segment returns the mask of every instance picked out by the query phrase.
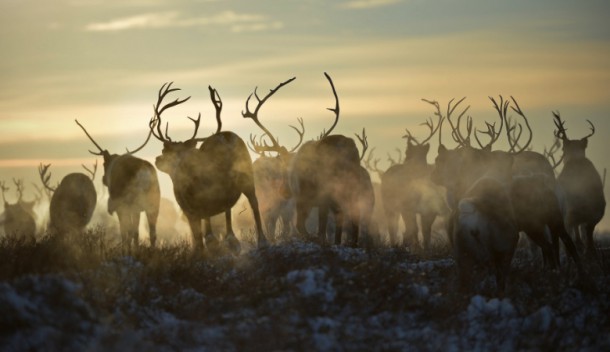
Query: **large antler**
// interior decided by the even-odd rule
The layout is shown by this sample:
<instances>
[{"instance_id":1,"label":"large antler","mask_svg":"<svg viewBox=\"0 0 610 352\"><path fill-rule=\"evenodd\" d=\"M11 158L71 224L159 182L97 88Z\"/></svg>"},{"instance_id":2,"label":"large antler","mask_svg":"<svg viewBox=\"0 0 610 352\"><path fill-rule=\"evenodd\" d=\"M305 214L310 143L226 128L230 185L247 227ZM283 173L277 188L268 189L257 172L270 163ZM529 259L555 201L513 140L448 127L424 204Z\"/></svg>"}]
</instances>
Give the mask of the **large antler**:
<instances>
[{"instance_id":1,"label":"large antler","mask_svg":"<svg viewBox=\"0 0 610 352\"><path fill-rule=\"evenodd\" d=\"M222 109L223 105L222 101L217 90L213 88L209 85L208 88L210 93L210 97L214 105L216 113L217 127L216 133L220 132L222 127L221 114Z\"/></svg>"},{"instance_id":2,"label":"large antler","mask_svg":"<svg viewBox=\"0 0 610 352\"><path fill-rule=\"evenodd\" d=\"M22 200L24 188L23 181L22 179L17 179L13 178L13 183L15 184L17 193L18 194L18 198L17 202L19 202Z\"/></svg>"},{"instance_id":3,"label":"large antler","mask_svg":"<svg viewBox=\"0 0 610 352\"><path fill-rule=\"evenodd\" d=\"M506 125L508 140L510 148L509 153L517 154L527 150L533 138L533 133L528 120L515 99L511 96L512 101L514 106L511 106L511 109L516 113L522 117L524 121L529 134L527 142L522 146L519 145L519 141L522 135L523 129L522 125L515 122L515 125L511 125L508 120L505 121Z\"/></svg>"},{"instance_id":4,"label":"large antler","mask_svg":"<svg viewBox=\"0 0 610 352\"><path fill-rule=\"evenodd\" d=\"M560 165L563 160L563 154L557 161L555 155L559 150L561 146L561 144L560 139L556 138L551 146L548 150L547 150L546 146L544 149L543 154L549 161L554 170L555 169Z\"/></svg>"},{"instance_id":5,"label":"large antler","mask_svg":"<svg viewBox=\"0 0 610 352\"><path fill-rule=\"evenodd\" d=\"M451 119L452 115L460 104L467 98L463 97L453 105L455 98L450 100L447 105L447 111L444 117L443 117L438 101L423 99L421 100L434 106L436 110L435 114L439 119L439 145L442 144L440 128L444 119L450 124L452 139L461 146L470 146L470 136L472 132L472 118L467 115L466 128L466 136L462 135L460 128L461 122L463 117L470 108L468 105L458 116L456 124L455 125Z\"/></svg>"},{"instance_id":6,"label":"large antler","mask_svg":"<svg viewBox=\"0 0 610 352\"><path fill-rule=\"evenodd\" d=\"M161 127L162 123L161 116L163 112L169 108L176 106L185 102L191 98L190 96L184 99L176 99L168 104L161 105L166 96L170 93L181 90L180 88L171 88L173 82L168 83L164 83L159 90L157 102L153 106L154 113L149 123L149 128L152 134L159 140L163 142L172 142L167 133L168 125L166 122L165 134L162 132ZM193 137L195 136L199 127L200 113L198 119L196 120L189 117L189 119L195 123L195 131Z\"/></svg>"},{"instance_id":7,"label":"large antler","mask_svg":"<svg viewBox=\"0 0 610 352\"><path fill-rule=\"evenodd\" d=\"M271 141L272 145L268 145L265 141L263 146L255 142L255 137L250 139L253 144L253 148L259 152L271 151L280 152L284 151L286 148L282 148L277 140L264 125L260 122L258 114L259 111L265 102L282 87L297 79L294 77L284 82L280 83L276 88L271 89L267 95L261 99L258 95L257 91L257 87L255 87L254 92L250 94L245 103L245 111L241 111L244 118L249 118L253 120L257 126L263 130L265 136ZM249 104L250 100L253 95L257 100L257 104L254 112L250 111ZM292 127L299 132L298 128L291 126Z\"/></svg>"},{"instance_id":8,"label":"large antler","mask_svg":"<svg viewBox=\"0 0 610 352\"><path fill-rule=\"evenodd\" d=\"M93 165L93 169L89 169L86 165L83 164L81 165L90 175L91 180L94 181L95 179L96 174L98 166L98 162L96 158L95 164Z\"/></svg>"},{"instance_id":9,"label":"large antler","mask_svg":"<svg viewBox=\"0 0 610 352\"><path fill-rule=\"evenodd\" d=\"M379 161L380 163L380 158L373 158L375 147L373 147L369 152L367 157L363 160L363 163L366 169L372 172L375 172L381 177L384 172L385 171L381 170L378 166Z\"/></svg>"},{"instance_id":10,"label":"large antler","mask_svg":"<svg viewBox=\"0 0 610 352\"><path fill-rule=\"evenodd\" d=\"M509 101L505 101L502 95L499 95L500 100L499 104L494 98L490 96L489 98L498 114L500 118L500 126L496 132L496 123L490 124L489 122L485 122L488 131L475 130L475 138L480 147L483 149L490 147L498 140L500 136L506 120L507 111L509 106ZM490 139L488 143L484 146L478 137L477 131L488 135Z\"/></svg>"},{"instance_id":11,"label":"large antler","mask_svg":"<svg viewBox=\"0 0 610 352\"><path fill-rule=\"evenodd\" d=\"M397 159L394 159L390 153L387 153L387 159L390 164L390 166L401 164L404 162L403 153L399 148L395 148L395 152L397 153Z\"/></svg>"},{"instance_id":12,"label":"large antler","mask_svg":"<svg viewBox=\"0 0 610 352\"><path fill-rule=\"evenodd\" d=\"M329 135L336 126L338 122L340 114L340 109L338 96L333 82L330 76L325 72L324 73L324 74L331 86L335 100L335 107L333 108L327 108L327 110L332 111L335 115L335 119L332 125L328 131L323 131L321 135L320 134L320 139L321 139Z\"/></svg>"},{"instance_id":13,"label":"large antler","mask_svg":"<svg viewBox=\"0 0 610 352\"><path fill-rule=\"evenodd\" d=\"M361 144L363 148L362 149L362 154L361 152L360 160L362 161L368 148L368 140L366 134L365 128L363 128L362 133L362 135L355 133L355 135Z\"/></svg>"},{"instance_id":14,"label":"large antler","mask_svg":"<svg viewBox=\"0 0 610 352\"><path fill-rule=\"evenodd\" d=\"M51 192L55 192L56 188L57 187L51 187L50 184L51 173L49 172L48 172L51 165L51 164L44 165L41 163L38 168L40 177L42 182L42 183L47 190Z\"/></svg>"},{"instance_id":15,"label":"large antler","mask_svg":"<svg viewBox=\"0 0 610 352\"><path fill-rule=\"evenodd\" d=\"M7 203L5 196L5 193L11 189L7 186L6 186L4 181L0 181L0 189L2 192L3 201L6 203Z\"/></svg>"},{"instance_id":16,"label":"large antler","mask_svg":"<svg viewBox=\"0 0 610 352\"><path fill-rule=\"evenodd\" d=\"M439 118L438 125L435 128L432 118L428 118L425 122L420 124L420 126L423 125L427 126L430 132L427 138L420 142L417 140L407 128L405 128L406 134L402 137L414 142L416 145L421 145L426 143L439 131L442 124L443 116L437 113L434 114Z\"/></svg>"},{"instance_id":17,"label":"large antler","mask_svg":"<svg viewBox=\"0 0 610 352\"><path fill-rule=\"evenodd\" d=\"M100 147L98 143L95 141L84 127L76 118L75 120L76 124L83 130L86 135L94 145L98 148L99 152L94 152L90 150L89 151L91 154L99 156L103 155L108 152L107 151Z\"/></svg>"}]
</instances>

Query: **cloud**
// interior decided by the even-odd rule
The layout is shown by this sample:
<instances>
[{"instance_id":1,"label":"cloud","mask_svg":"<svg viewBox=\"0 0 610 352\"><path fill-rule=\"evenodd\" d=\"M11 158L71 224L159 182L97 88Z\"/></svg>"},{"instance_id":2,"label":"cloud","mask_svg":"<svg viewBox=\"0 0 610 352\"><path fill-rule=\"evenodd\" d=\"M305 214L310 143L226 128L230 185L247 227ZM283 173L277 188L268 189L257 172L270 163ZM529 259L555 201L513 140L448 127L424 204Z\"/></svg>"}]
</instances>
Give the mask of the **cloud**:
<instances>
[{"instance_id":1,"label":"cloud","mask_svg":"<svg viewBox=\"0 0 610 352\"><path fill-rule=\"evenodd\" d=\"M373 8L391 5L402 2L402 0L354 0L352 1L348 1L341 4L340 6L344 8L351 9L362 9Z\"/></svg>"},{"instance_id":2,"label":"cloud","mask_svg":"<svg viewBox=\"0 0 610 352\"><path fill-rule=\"evenodd\" d=\"M90 23L84 28L88 31L105 32L113 32L137 29L150 29L169 28L192 27L208 26L212 25L221 26L230 26L233 32L259 31L266 30L278 29L283 27L283 23L278 21L271 22L267 22L264 16L256 14L237 13L232 11L224 11L215 15L207 17L194 17L188 18L183 16L178 12L147 13L129 17L120 18L105 22Z\"/></svg>"}]
</instances>

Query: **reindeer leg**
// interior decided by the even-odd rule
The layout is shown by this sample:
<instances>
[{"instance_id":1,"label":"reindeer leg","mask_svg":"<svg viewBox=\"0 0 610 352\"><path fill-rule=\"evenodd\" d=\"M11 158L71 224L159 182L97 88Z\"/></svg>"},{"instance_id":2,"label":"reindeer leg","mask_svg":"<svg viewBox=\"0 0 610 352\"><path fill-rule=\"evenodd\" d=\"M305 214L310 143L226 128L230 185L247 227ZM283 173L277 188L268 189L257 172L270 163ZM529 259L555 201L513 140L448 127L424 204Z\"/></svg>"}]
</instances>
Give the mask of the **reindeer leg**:
<instances>
[{"instance_id":1,"label":"reindeer leg","mask_svg":"<svg viewBox=\"0 0 610 352\"><path fill-rule=\"evenodd\" d=\"M158 206L157 209L149 209L146 211L146 215L149 228L149 234L151 248L156 246L157 233L156 232L156 225L158 217Z\"/></svg>"},{"instance_id":2,"label":"reindeer leg","mask_svg":"<svg viewBox=\"0 0 610 352\"><path fill-rule=\"evenodd\" d=\"M429 250L431 238L432 226L436 217L436 213L426 213L421 215L421 223L423 242L423 248L426 253Z\"/></svg>"},{"instance_id":3,"label":"reindeer leg","mask_svg":"<svg viewBox=\"0 0 610 352\"><path fill-rule=\"evenodd\" d=\"M255 222L256 226L257 236L257 242L259 247L266 246L268 242L263 231L262 226L261 218L258 205L258 201L255 194L254 186L252 183L252 187L244 192L243 192L247 198L250 206L253 212Z\"/></svg>"},{"instance_id":4,"label":"reindeer leg","mask_svg":"<svg viewBox=\"0 0 610 352\"><path fill-rule=\"evenodd\" d=\"M240 243L236 237L232 228L232 222L231 209L228 209L225 213L226 223L227 235L226 233L225 241L229 249L233 254L237 254L241 251L241 247Z\"/></svg>"},{"instance_id":5,"label":"reindeer leg","mask_svg":"<svg viewBox=\"0 0 610 352\"><path fill-rule=\"evenodd\" d=\"M317 237L321 244L326 243L327 239L327 228L328 222L329 206L328 201L323 201L321 205L318 208L318 232Z\"/></svg>"},{"instance_id":6,"label":"reindeer leg","mask_svg":"<svg viewBox=\"0 0 610 352\"><path fill-rule=\"evenodd\" d=\"M192 240L195 254L201 255L203 252L204 245L203 240L203 236L201 224L201 220L199 217L186 214L191 231L192 235ZM209 224L209 217L206 221L206 232ZM211 232L211 225L210 230Z\"/></svg>"},{"instance_id":7,"label":"reindeer leg","mask_svg":"<svg viewBox=\"0 0 610 352\"><path fill-rule=\"evenodd\" d=\"M397 244L398 242L397 238L398 226L398 222L399 216L397 212L393 210L389 210L387 208L385 212L386 214L386 218L388 229L389 240L389 244L392 246Z\"/></svg>"}]
</instances>

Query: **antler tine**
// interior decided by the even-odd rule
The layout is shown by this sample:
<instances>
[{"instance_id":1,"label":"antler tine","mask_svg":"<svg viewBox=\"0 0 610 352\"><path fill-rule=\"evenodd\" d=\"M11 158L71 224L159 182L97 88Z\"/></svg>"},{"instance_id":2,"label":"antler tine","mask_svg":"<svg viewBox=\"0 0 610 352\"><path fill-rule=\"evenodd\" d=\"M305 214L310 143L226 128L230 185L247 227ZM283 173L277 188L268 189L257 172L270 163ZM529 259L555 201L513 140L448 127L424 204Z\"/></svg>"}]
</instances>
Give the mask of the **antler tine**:
<instances>
[{"instance_id":1,"label":"antler tine","mask_svg":"<svg viewBox=\"0 0 610 352\"><path fill-rule=\"evenodd\" d=\"M528 141L521 147L518 148L521 149L515 153L520 153L524 151L528 148L532 141L533 137L533 133L531 127L527 118L520 107L515 98L511 95L511 99L514 105L510 108L516 113L522 117L529 133ZM518 146L518 142L521 136L523 130L521 124L519 124L519 132L513 146Z\"/></svg>"},{"instance_id":2,"label":"antler tine","mask_svg":"<svg viewBox=\"0 0 610 352\"><path fill-rule=\"evenodd\" d=\"M363 149L361 154L360 159L362 161L368 148L368 140L366 134L365 128L363 128L361 136L356 133L355 134L355 135L358 139L362 145Z\"/></svg>"},{"instance_id":3,"label":"antler tine","mask_svg":"<svg viewBox=\"0 0 610 352\"><path fill-rule=\"evenodd\" d=\"M86 135L90 140L98 149L101 152L97 153L90 150L89 151L90 153L94 155L100 156L104 154L104 149L101 148L98 144L91 136L87 131L82 124L81 125L77 119L75 119L76 124L83 130Z\"/></svg>"},{"instance_id":4,"label":"antler tine","mask_svg":"<svg viewBox=\"0 0 610 352\"><path fill-rule=\"evenodd\" d=\"M5 181L0 181L0 188L2 192L3 201L6 203L7 203L5 196L5 194L10 188L6 186Z\"/></svg>"},{"instance_id":5,"label":"antler tine","mask_svg":"<svg viewBox=\"0 0 610 352\"><path fill-rule=\"evenodd\" d=\"M586 139L594 135L595 131L595 128L593 124L590 120L587 119L588 124L589 123L591 131L591 133L584 137L582 138L585 139Z\"/></svg>"},{"instance_id":6,"label":"antler tine","mask_svg":"<svg viewBox=\"0 0 610 352\"><path fill-rule=\"evenodd\" d=\"M282 87L288 84L296 79L296 77L293 77L284 82L280 83L278 86L273 89L271 89L267 95L261 99L257 93L257 86L254 90L254 92L250 94L246 101L245 106L246 111L242 111L242 117L246 118L250 118L254 121L257 126L263 130L265 134L271 141L273 145L279 150L280 146L277 140L273 136L270 132L259 120L258 113L260 109L266 101ZM257 105L254 112L250 111L249 106L249 102L253 94L257 101Z\"/></svg>"},{"instance_id":7,"label":"antler tine","mask_svg":"<svg viewBox=\"0 0 610 352\"><path fill-rule=\"evenodd\" d=\"M383 173L383 171L379 169L378 164L380 162L380 158L375 158L373 161L373 156L375 148L376 147L374 147L370 149L370 150L367 157L363 160L363 163L366 169L373 172L377 172L380 177Z\"/></svg>"},{"instance_id":8,"label":"antler tine","mask_svg":"<svg viewBox=\"0 0 610 352\"><path fill-rule=\"evenodd\" d=\"M490 136L490 140L485 147L481 145L475 130L475 137L478 143L481 148L490 147L498 140L502 132L506 120L507 112L509 105L509 101L505 101L502 95L499 95L500 101L499 103L491 96L488 97L492 103L499 116L500 120L500 126L497 132L495 130L496 123L491 124L487 122L486 123L488 131L484 132Z\"/></svg>"},{"instance_id":9,"label":"antler tine","mask_svg":"<svg viewBox=\"0 0 610 352\"><path fill-rule=\"evenodd\" d=\"M563 160L563 155L558 159L560 160L556 160L555 155L555 154L559 149L561 145L560 141L557 137L551 146L548 150L547 150L546 146L544 149L543 154L550 162L553 169L555 169L560 165Z\"/></svg>"},{"instance_id":10,"label":"antler tine","mask_svg":"<svg viewBox=\"0 0 610 352\"><path fill-rule=\"evenodd\" d=\"M407 142L411 142L411 141L415 143L416 145L420 145L421 143L418 141L417 140L407 128L405 128L405 136L404 134L402 138L406 138L407 140Z\"/></svg>"},{"instance_id":11,"label":"antler tine","mask_svg":"<svg viewBox=\"0 0 610 352\"><path fill-rule=\"evenodd\" d=\"M91 180L94 181L95 179L96 174L98 166L98 160L96 159L92 170L87 167L86 165L82 164L81 165L90 175Z\"/></svg>"},{"instance_id":12,"label":"antler tine","mask_svg":"<svg viewBox=\"0 0 610 352\"><path fill-rule=\"evenodd\" d=\"M562 140L567 140L567 134L564 125L565 122L561 120L560 113L559 111L555 112L554 110L552 113L554 117L554 123L557 129L558 130L554 131L554 135L558 138Z\"/></svg>"},{"instance_id":13,"label":"antler tine","mask_svg":"<svg viewBox=\"0 0 610 352\"><path fill-rule=\"evenodd\" d=\"M22 179L17 179L13 178L12 180L16 187L16 189L18 196L18 202L22 200L24 187Z\"/></svg>"},{"instance_id":14,"label":"antler tine","mask_svg":"<svg viewBox=\"0 0 610 352\"><path fill-rule=\"evenodd\" d=\"M449 123L452 130L451 134L453 139L457 143L461 146L465 146L470 144L469 138L465 138L461 135L459 128L459 124L463 115L471 108L468 106L462 111L458 117L457 125L454 125L453 121L451 120L451 116L456 109L467 97L463 97L453 105L452 104L455 98L450 100L447 105L447 112L445 118ZM467 129L469 133L468 137L469 137L472 130L472 121L470 117L467 122ZM439 115L440 113L440 106L436 109L439 109Z\"/></svg>"},{"instance_id":15,"label":"antler tine","mask_svg":"<svg viewBox=\"0 0 610 352\"><path fill-rule=\"evenodd\" d=\"M440 128L440 127L444 118L445 117L439 116L439 121L437 126L435 128L432 118L429 117L425 122L421 124L426 126L430 129L430 133L428 137L422 141L421 140L420 144L424 144L430 140L438 130L439 132Z\"/></svg>"},{"instance_id":16,"label":"antler tine","mask_svg":"<svg viewBox=\"0 0 610 352\"><path fill-rule=\"evenodd\" d=\"M189 116L187 116L188 119L192 121L195 125L195 129L191 138L189 139L195 139L196 136L200 125L201 113L199 113L197 119L194 119Z\"/></svg>"},{"instance_id":17,"label":"antler tine","mask_svg":"<svg viewBox=\"0 0 610 352\"><path fill-rule=\"evenodd\" d=\"M421 100L427 103L432 105L436 108L436 112L433 114L439 118L439 145L442 145L442 122L443 122L445 118L442 114L440 109L440 105L437 101L424 99L422 98Z\"/></svg>"},{"instance_id":18,"label":"antler tine","mask_svg":"<svg viewBox=\"0 0 610 352\"><path fill-rule=\"evenodd\" d=\"M300 116L297 120L300 126L300 129L293 125L289 126L294 129L297 133L299 136L299 140L297 144L290 150L290 153L295 152L300 145L302 144L305 131L304 123L302 118Z\"/></svg>"},{"instance_id":19,"label":"antler tine","mask_svg":"<svg viewBox=\"0 0 610 352\"><path fill-rule=\"evenodd\" d=\"M183 103L187 101L191 98L190 96L186 98L182 99L177 98L173 101L161 106L162 102L169 93L181 90L180 88L171 88L173 82L165 83L160 87L158 94L157 102L153 106L154 111L154 115L151 120L148 126L152 129L156 126L157 133L152 132L154 136L161 141L171 141L167 135L164 136L161 130L161 114L167 109L178 105ZM166 130L167 133L167 127Z\"/></svg>"},{"instance_id":20,"label":"antler tine","mask_svg":"<svg viewBox=\"0 0 610 352\"><path fill-rule=\"evenodd\" d=\"M324 132L321 137L320 139L329 135L336 126L338 122L340 114L340 109L338 96L333 82L331 78L328 74L329 73L324 72L324 74L331 86L335 100L335 108L327 108L327 110L332 111L335 115L335 119L332 125L329 130Z\"/></svg>"},{"instance_id":21,"label":"antler tine","mask_svg":"<svg viewBox=\"0 0 610 352\"><path fill-rule=\"evenodd\" d=\"M45 164L40 163L39 168L38 167L40 177L42 182L46 189L50 191L51 192L53 192L57 189L52 187L49 184L51 176L51 175L50 171L47 175L47 173L51 164L43 165Z\"/></svg>"},{"instance_id":22,"label":"antler tine","mask_svg":"<svg viewBox=\"0 0 610 352\"><path fill-rule=\"evenodd\" d=\"M208 86L209 91L210 93L210 97L214 105L216 113L217 127L216 133L220 132L222 127L221 114L222 109L223 105L222 101L219 95L218 91L210 86Z\"/></svg>"}]
</instances>

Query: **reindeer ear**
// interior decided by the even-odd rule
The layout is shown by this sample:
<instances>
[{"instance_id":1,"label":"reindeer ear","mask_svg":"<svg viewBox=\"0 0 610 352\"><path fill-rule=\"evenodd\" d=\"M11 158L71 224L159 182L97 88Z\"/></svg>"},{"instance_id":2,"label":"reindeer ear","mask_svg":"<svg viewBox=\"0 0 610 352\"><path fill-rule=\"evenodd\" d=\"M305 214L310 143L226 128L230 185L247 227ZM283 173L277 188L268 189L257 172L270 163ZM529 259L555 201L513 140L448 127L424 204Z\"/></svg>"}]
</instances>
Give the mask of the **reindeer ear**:
<instances>
[{"instance_id":1,"label":"reindeer ear","mask_svg":"<svg viewBox=\"0 0 610 352\"><path fill-rule=\"evenodd\" d=\"M438 148L438 154L444 153L447 152L447 148L442 144L440 144Z\"/></svg>"},{"instance_id":2,"label":"reindeer ear","mask_svg":"<svg viewBox=\"0 0 610 352\"><path fill-rule=\"evenodd\" d=\"M185 145L189 148L196 148L197 140L192 139L187 141L186 140Z\"/></svg>"},{"instance_id":3,"label":"reindeer ear","mask_svg":"<svg viewBox=\"0 0 610 352\"><path fill-rule=\"evenodd\" d=\"M588 137L586 138L581 139L581 143L583 147L583 149L586 149L588 145Z\"/></svg>"}]
</instances>

